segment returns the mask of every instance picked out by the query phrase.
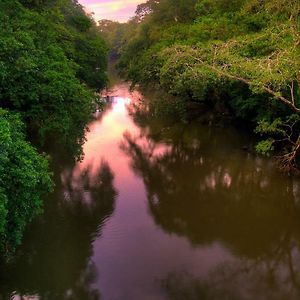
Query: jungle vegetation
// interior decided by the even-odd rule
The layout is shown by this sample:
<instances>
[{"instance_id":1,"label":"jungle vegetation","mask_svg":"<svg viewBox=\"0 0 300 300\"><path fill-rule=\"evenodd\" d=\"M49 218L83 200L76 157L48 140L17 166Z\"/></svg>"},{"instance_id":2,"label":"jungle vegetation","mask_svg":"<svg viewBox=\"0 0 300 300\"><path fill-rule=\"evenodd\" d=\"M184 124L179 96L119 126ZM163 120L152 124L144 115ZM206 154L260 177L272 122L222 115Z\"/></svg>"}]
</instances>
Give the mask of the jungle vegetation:
<instances>
[{"instance_id":1,"label":"jungle vegetation","mask_svg":"<svg viewBox=\"0 0 300 300\"><path fill-rule=\"evenodd\" d=\"M175 97L161 100L160 107L168 106L165 112L173 111L180 119L184 118L186 107L191 103L208 107L216 114L229 115L243 123L248 124L261 139L255 148L259 153L276 156L280 169L288 173L299 173L300 131L300 1L293 0L149 0L138 6L134 17L125 24L103 19L97 25L91 15L87 14L77 0L1 0L0 5L0 230L0 250L7 253L19 246L26 225L42 210L42 198L53 189L48 155L42 151L47 143L64 145L75 158L80 158L82 145L87 124L91 117L97 101L95 94L106 86L107 51L110 47L110 58L118 60L117 67L123 78L142 86L157 86Z\"/></svg>"},{"instance_id":2,"label":"jungle vegetation","mask_svg":"<svg viewBox=\"0 0 300 300\"><path fill-rule=\"evenodd\" d=\"M81 5L75 0L1 0L0 5L0 158L0 249L6 253L15 249L20 242L27 223L42 210L42 197L52 190L53 185L48 165L48 157L40 149L47 143L64 145L75 158L80 157L80 146L83 142L85 129L95 107L95 91L101 90L106 84L107 47L92 17L86 14ZM32 140L34 135L35 139L33 147Z\"/></svg>"},{"instance_id":3,"label":"jungle vegetation","mask_svg":"<svg viewBox=\"0 0 300 300\"><path fill-rule=\"evenodd\" d=\"M102 19L99 25L104 36L113 50L113 56L118 58L118 68L121 75L134 84L145 85L157 85L176 97L186 104L192 102L206 105L221 114L229 114L241 122L249 125L261 140L256 146L256 150L263 154L276 156L279 167L287 173L299 173L298 157L300 153L299 123L300 103L300 4L298 0L149 0L137 7L136 14L128 23L122 24ZM180 114L182 107L177 100L169 103L175 107L175 112Z\"/></svg>"}]
</instances>

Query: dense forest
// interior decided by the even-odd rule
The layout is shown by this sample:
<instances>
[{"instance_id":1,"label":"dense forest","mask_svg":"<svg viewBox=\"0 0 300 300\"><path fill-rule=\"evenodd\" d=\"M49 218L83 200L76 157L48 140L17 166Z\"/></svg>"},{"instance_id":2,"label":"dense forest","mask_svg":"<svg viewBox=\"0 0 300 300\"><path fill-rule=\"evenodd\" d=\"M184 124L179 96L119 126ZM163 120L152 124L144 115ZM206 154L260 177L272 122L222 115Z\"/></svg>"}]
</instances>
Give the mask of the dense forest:
<instances>
[{"instance_id":1,"label":"dense forest","mask_svg":"<svg viewBox=\"0 0 300 300\"><path fill-rule=\"evenodd\" d=\"M87 124L98 102L97 95L107 84L107 55L109 50L111 60L117 61L117 68L121 76L135 85L157 87L175 97L158 99L155 112L175 115L177 120L185 120L190 103L200 112L205 107L219 116L228 116L249 127L262 140L255 146L258 153L276 156L280 169L288 173L299 173L298 158L300 150L300 3L296 0L149 0L137 7L136 14L126 23L100 19L98 25L76 0L3 0L0 4L0 145L0 222L1 250L7 252L14 249L20 242L27 223L42 210L42 198L53 189L47 145L61 144L75 158L80 159Z\"/></svg>"},{"instance_id":2,"label":"dense forest","mask_svg":"<svg viewBox=\"0 0 300 300\"><path fill-rule=\"evenodd\" d=\"M96 26L92 17L86 14L83 8L76 0L2 0L0 5L0 149L0 249L7 253L14 250L21 240L26 224L42 210L42 197L52 190L53 186L47 155L40 150L47 144L61 144L67 149L72 157L79 158L87 124L91 117L97 101L95 92L101 90L106 84L107 47Z\"/></svg>"},{"instance_id":3,"label":"dense forest","mask_svg":"<svg viewBox=\"0 0 300 300\"><path fill-rule=\"evenodd\" d=\"M104 0L0 0L0 269L0 299L47 299L52 300L141 299L237 299L300 299L300 7L300 0L144 0L136 1ZM126 23L119 22L132 12L132 3L138 3L135 13ZM96 20L98 15L117 18Z\"/></svg>"},{"instance_id":4,"label":"dense forest","mask_svg":"<svg viewBox=\"0 0 300 300\"><path fill-rule=\"evenodd\" d=\"M168 100L175 114L181 118L185 116L184 111L187 104L192 102L209 107L215 114L232 116L236 120L250 127L261 139L255 149L262 154L279 156L277 160L280 168L287 173L298 173L297 159L300 148L299 130L300 96L300 3L296 0L240 0L236 1L226 0L149 0L137 7L136 15L126 24L104 20L98 22L102 32L112 49L111 58L118 59L118 68L122 76L134 84L158 86L176 97L172 100Z\"/></svg>"}]
</instances>

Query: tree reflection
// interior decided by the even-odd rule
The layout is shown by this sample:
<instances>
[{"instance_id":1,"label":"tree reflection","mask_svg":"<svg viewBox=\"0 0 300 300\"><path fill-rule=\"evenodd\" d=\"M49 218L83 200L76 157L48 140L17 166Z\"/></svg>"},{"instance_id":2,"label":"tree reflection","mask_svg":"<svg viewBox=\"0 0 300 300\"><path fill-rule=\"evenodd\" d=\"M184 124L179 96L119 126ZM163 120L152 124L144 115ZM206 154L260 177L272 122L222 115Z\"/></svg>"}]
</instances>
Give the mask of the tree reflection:
<instances>
[{"instance_id":1,"label":"tree reflection","mask_svg":"<svg viewBox=\"0 0 300 300\"><path fill-rule=\"evenodd\" d=\"M249 256L265 252L275 244L279 243L283 234L298 225L298 211L293 194L293 182L277 177L271 178L267 171L263 171L267 166L259 160L253 160L243 153L237 154L232 157L211 138L201 143L193 140L191 144L177 143L163 146L146 137L133 137L126 133L124 139L123 148L132 159L132 167L143 179L147 190L150 210L154 217L156 222L169 232L185 236L195 245L208 243L221 239L236 251ZM216 147L208 150L208 144Z\"/></svg>"},{"instance_id":2,"label":"tree reflection","mask_svg":"<svg viewBox=\"0 0 300 300\"><path fill-rule=\"evenodd\" d=\"M72 299L93 300L100 299L100 293L92 286L97 276L96 269L91 258L93 249L92 243L101 233L102 227L106 219L110 217L113 211L116 194L113 184L113 175L107 163L103 161L100 168L96 173L87 168L81 174L76 174L75 168L71 167L63 172L57 172L55 193L46 201L45 214L28 229L28 234L21 249L16 258L1 267L0 289L2 298L7 300L13 291L20 295L38 295L35 299Z\"/></svg>"},{"instance_id":3,"label":"tree reflection","mask_svg":"<svg viewBox=\"0 0 300 300\"><path fill-rule=\"evenodd\" d=\"M193 125L170 126L163 128L155 125L143 118L143 114L139 110L133 119L144 128L140 136L133 136L126 132L121 146L131 159L132 168L143 180L147 191L149 210L157 224L169 233L186 237L194 247L220 242L239 262L239 267L253 273L253 278L258 271L262 276L257 276L257 286L273 282L277 288L284 286L280 292L283 297L288 286L298 290L300 282L300 243L299 181L283 177L275 172L271 162L256 157L241 150L243 143L239 141L239 136L223 129L215 129L203 128L197 124ZM217 276L230 273L229 269L236 275L235 280L242 280L240 270L229 265L217 271ZM242 299L239 293L236 298L232 289L229 296L221 299ZM197 298L183 296L177 299L201 299L203 288ZM245 288L249 276L240 285ZM202 299L220 299L220 298L207 298ZM176 282L173 287L179 287ZM131 113L135 113L134 108Z\"/></svg>"}]
</instances>

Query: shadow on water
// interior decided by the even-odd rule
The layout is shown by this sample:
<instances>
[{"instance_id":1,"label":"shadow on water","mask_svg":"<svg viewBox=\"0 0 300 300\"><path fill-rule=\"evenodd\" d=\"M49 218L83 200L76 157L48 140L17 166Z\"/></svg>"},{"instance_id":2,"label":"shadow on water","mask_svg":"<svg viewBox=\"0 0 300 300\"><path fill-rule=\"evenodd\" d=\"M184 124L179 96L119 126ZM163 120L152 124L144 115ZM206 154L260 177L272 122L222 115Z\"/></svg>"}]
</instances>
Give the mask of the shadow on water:
<instances>
[{"instance_id":1,"label":"shadow on water","mask_svg":"<svg viewBox=\"0 0 300 300\"><path fill-rule=\"evenodd\" d=\"M98 276L94 263L91 259L93 251L93 241L101 235L101 231L106 219L110 217L114 210L116 191L113 185L114 176L108 164L103 160L97 172L92 172L89 166L79 173L74 166L66 167L62 161L55 161L56 169L65 170L55 172L56 191L45 201L44 214L33 224L29 227L23 245L13 260L1 266L0 289L0 299L10 299L11 294L16 294L12 299L23 299L22 296L31 295L33 299L49 299L60 300L65 299L96 300L100 299L99 291L91 286Z\"/></svg>"},{"instance_id":2,"label":"shadow on water","mask_svg":"<svg viewBox=\"0 0 300 300\"><path fill-rule=\"evenodd\" d=\"M165 232L186 238L195 249L219 243L232 255L232 259L219 265L204 279L196 278L187 273L172 273L162 280L162 287L170 299L300 299L300 185L298 180L283 177L275 171L271 161L263 160L242 150L244 136L232 130L202 127L197 124L159 126L154 122L143 117L143 113L135 107L128 108L136 123L143 129L140 135L125 133L121 148L131 159L131 167L136 174L143 179L147 195L149 212L155 221Z\"/></svg>"}]
</instances>

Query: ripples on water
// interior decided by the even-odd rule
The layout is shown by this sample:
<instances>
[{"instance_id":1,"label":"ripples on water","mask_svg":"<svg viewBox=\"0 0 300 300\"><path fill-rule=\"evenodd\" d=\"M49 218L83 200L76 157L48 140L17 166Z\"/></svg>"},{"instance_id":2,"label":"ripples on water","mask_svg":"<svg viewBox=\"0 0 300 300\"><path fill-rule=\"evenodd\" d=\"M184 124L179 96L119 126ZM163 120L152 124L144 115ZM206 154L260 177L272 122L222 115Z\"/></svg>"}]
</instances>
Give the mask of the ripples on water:
<instances>
[{"instance_id":1,"label":"ripples on water","mask_svg":"<svg viewBox=\"0 0 300 300\"><path fill-rule=\"evenodd\" d=\"M56 161L55 172L56 190L46 202L44 215L29 228L23 245L15 259L0 269L0 299L66 299L93 300L204 299L263 299L299 299L300 275L300 216L299 207L300 185L298 180L284 177L277 173L271 161L262 159L241 150L248 141L246 136L233 130L201 126L196 122L189 124L172 124L153 118L141 96L137 91L130 92L126 83L114 87L109 94L111 101L105 112L100 114L90 125L84 150L84 161L73 165L61 160Z\"/></svg>"}]
</instances>

